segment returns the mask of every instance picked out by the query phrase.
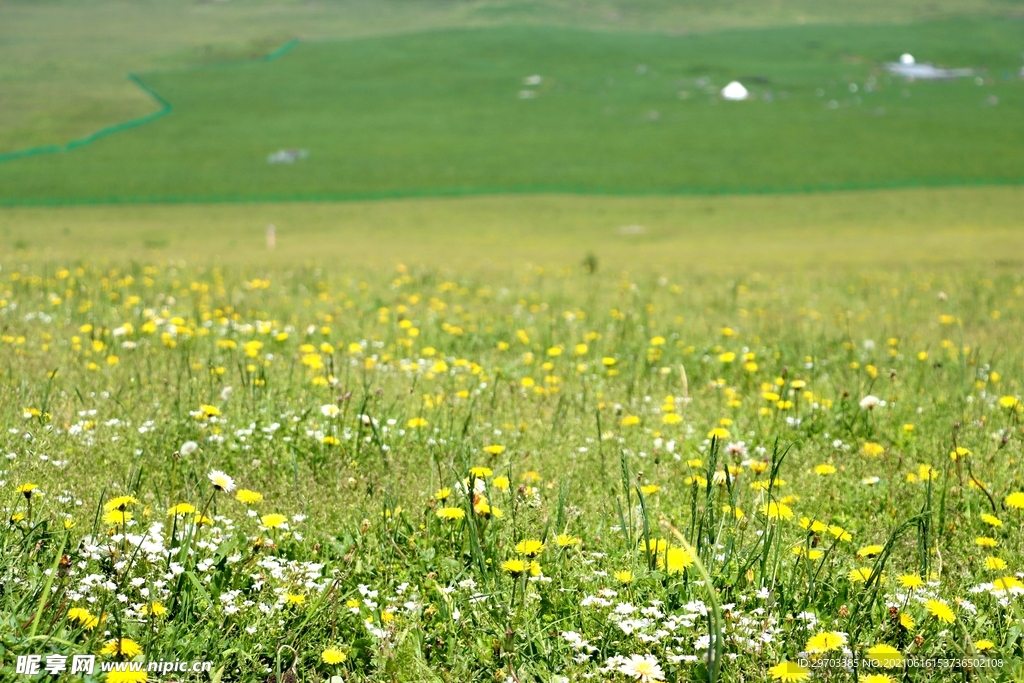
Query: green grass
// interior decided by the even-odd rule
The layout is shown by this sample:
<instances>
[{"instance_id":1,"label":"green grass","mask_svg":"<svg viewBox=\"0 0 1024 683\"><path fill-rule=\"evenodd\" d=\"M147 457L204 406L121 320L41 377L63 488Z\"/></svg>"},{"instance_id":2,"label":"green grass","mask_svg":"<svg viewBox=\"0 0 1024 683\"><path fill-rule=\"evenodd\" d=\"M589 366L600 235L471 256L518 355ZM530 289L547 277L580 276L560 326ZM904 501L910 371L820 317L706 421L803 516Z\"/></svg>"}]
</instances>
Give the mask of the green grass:
<instances>
[{"instance_id":1,"label":"green grass","mask_svg":"<svg viewBox=\"0 0 1024 683\"><path fill-rule=\"evenodd\" d=\"M151 101L124 77L128 72L207 63L212 61L261 55L290 38L321 40L459 27L493 26L512 23L663 32L720 30L724 28L787 25L799 23L904 22L962 15L1020 16L1020 6L1010 0L907 0L896 4L880 0L822 3L812 0L781 0L770 4L757 0L679 1L651 0L641 3L600 0L584 3L567 0L476 0L470 2L379 0L331 0L323 2L300 2L293 0L235 0L223 3L207 3L190 0L5 0L0 3L0 25L5 29L0 39L0 153L32 146L61 144L154 110Z\"/></svg>"},{"instance_id":2,"label":"green grass","mask_svg":"<svg viewBox=\"0 0 1024 683\"><path fill-rule=\"evenodd\" d=\"M733 271L748 268L827 268L837 263L868 269L909 263L932 267L994 266L1019 269L1024 248L1024 188L1014 187L841 192L811 194L698 197L587 197L559 195L413 199L327 203L203 204L0 208L0 251L30 259L104 258L142 260L214 260L224 264L261 263L276 267L311 263L345 268L367 265L390 268L396 261L462 268L498 265L509 259L561 266L577 264L590 252L598 258L602 269L635 268L642 264L670 267L681 263L694 271ZM277 227L277 249L267 251L264 231L271 222ZM644 226L639 235L621 229L637 225Z\"/></svg>"},{"instance_id":3,"label":"green grass","mask_svg":"<svg viewBox=\"0 0 1024 683\"><path fill-rule=\"evenodd\" d=\"M822 632L860 658L882 644L912 658L973 659L970 681L1009 683L1024 675L1024 596L996 596L994 582L1018 586L1024 563L1023 407L1024 282L1019 270L978 263L846 264L805 272L785 260L719 274L695 269L691 260L592 273L577 264L544 269L508 255L498 264L385 267L315 263L130 258L101 252L49 258L2 251L0 275L0 680L34 680L14 673L17 656L98 654L98 663L209 660L213 674L173 674L179 681L350 681L354 683L636 681L620 658L653 657L669 681L743 683L777 681ZM865 667L856 672L868 683L935 681L935 669ZM712 634L722 636L719 678L701 664ZM885 237L869 234L847 248L885 254ZM831 665L808 680L851 683L854 676ZM220 471L263 500L214 488ZM104 683L141 679L114 674L84 679ZM948 677L967 680L967 668L953 663ZM701 616L716 604L722 619Z\"/></svg>"},{"instance_id":4,"label":"green grass","mask_svg":"<svg viewBox=\"0 0 1024 683\"><path fill-rule=\"evenodd\" d=\"M275 62L246 62L147 74L143 80L175 108L169 116L64 154L30 157L0 164L0 202L50 202L304 199L534 191L601 193L739 192L824 188L1019 182L1024 176L1024 84L1018 78L1020 21L958 21L903 26L778 28L677 36L535 28L444 31L326 43L303 43ZM906 50L943 65L984 68L983 86L971 80L907 84L882 72L879 64ZM734 77L746 81L758 99L741 103L722 102L714 93ZM268 165L266 155L288 146L308 149L311 156L292 165ZM545 80L534 89L523 86L523 77L539 73ZM536 91L535 99L519 99L523 89Z\"/></svg>"}]
</instances>

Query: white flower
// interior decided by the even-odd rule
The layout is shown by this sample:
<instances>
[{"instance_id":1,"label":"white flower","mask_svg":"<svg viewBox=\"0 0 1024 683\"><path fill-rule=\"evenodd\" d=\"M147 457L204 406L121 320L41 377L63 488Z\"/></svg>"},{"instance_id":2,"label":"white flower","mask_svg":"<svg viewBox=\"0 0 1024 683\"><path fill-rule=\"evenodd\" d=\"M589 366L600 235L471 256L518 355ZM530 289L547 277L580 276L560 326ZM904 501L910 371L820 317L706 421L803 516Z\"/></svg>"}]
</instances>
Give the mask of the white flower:
<instances>
[{"instance_id":1,"label":"white flower","mask_svg":"<svg viewBox=\"0 0 1024 683\"><path fill-rule=\"evenodd\" d=\"M337 405L333 404L326 404L321 406L320 411L322 415L328 418L334 418L338 416L341 412Z\"/></svg>"},{"instance_id":2,"label":"white flower","mask_svg":"<svg viewBox=\"0 0 1024 683\"><path fill-rule=\"evenodd\" d=\"M657 659L651 655L631 655L630 658L621 663L618 670L625 675L633 678L641 683L646 683L650 681L655 681L664 680L664 674Z\"/></svg>"},{"instance_id":3,"label":"white flower","mask_svg":"<svg viewBox=\"0 0 1024 683\"><path fill-rule=\"evenodd\" d=\"M222 491L227 492L234 490L235 486L234 480L229 476L223 472L218 470L211 470L207 476L215 488Z\"/></svg>"},{"instance_id":4,"label":"white flower","mask_svg":"<svg viewBox=\"0 0 1024 683\"><path fill-rule=\"evenodd\" d=\"M189 440L183 443L179 450L180 455L185 456L189 456L193 454L198 450L198 446L197 442Z\"/></svg>"},{"instance_id":5,"label":"white flower","mask_svg":"<svg viewBox=\"0 0 1024 683\"><path fill-rule=\"evenodd\" d=\"M872 395L868 395L861 399L859 404L862 409L871 410L876 407L883 407L887 404L884 400Z\"/></svg>"}]
</instances>

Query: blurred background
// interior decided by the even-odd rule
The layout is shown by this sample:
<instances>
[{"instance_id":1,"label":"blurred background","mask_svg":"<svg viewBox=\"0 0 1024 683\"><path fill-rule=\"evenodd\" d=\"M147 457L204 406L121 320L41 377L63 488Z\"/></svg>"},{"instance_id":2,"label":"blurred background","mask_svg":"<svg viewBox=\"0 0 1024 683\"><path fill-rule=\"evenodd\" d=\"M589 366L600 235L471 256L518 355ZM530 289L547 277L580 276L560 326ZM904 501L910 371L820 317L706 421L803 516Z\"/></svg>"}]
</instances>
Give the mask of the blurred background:
<instances>
[{"instance_id":1,"label":"blurred background","mask_svg":"<svg viewBox=\"0 0 1024 683\"><path fill-rule=\"evenodd\" d=\"M609 259L726 261L730 259L843 260L982 258L1019 246L1024 166L1024 4L1007 0L852 0L844 2L733 0L620 2L559 0L213 1L85 0L76 2L3 0L0 4L0 244L4 249L62 254L82 250L247 259L274 256L458 262L511 254L534 259L571 260L590 249Z\"/></svg>"}]
</instances>

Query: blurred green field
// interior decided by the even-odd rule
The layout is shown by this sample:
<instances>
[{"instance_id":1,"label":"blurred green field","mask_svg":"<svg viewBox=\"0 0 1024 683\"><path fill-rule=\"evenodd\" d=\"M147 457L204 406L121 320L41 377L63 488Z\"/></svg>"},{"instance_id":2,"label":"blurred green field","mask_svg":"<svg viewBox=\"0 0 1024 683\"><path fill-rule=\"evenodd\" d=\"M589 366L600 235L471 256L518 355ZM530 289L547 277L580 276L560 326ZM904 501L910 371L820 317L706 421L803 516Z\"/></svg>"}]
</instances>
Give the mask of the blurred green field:
<instances>
[{"instance_id":1,"label":"blurred green field","mask_svg":"<svg viewBox=\"0 0 1024 683\"><path fill-rule=\"evenodd\" d=\"M142 80L175 107L171 115L69 152L18 159L0 164L0 202L21 203L359 198L513 192L647 193L724 192L1018 182L1024 177L1024 83L1018 78L1023 22L1003 20L958 20L898 26L790 27L675 36L533 27L446 31L301 45L274 62L241 62L145 74ZM886 75L880 65L905 51L941 65L980 68L982 76L950 82L909 82ZM756 99L740 103L721 101L717 91L733 78L746 81ZM290 164L269 165L267 155L284 148L308 149L309 157ZM525 85L531 74L541 82Z\"/></svg>"},{"instance_id":2,"label":"blurred green field","mask_svg":"<svg viewBox=\"0 0 1024 683\"><path fill-rule=\"evenodd\" d=\"M777 0L769 4L756 0L647 0L643 3L605 0L582 3L571 0L475 0L466 3L443 0L334 0L315 2L292 0L233 0L229 2L200 2L187 0L1 0L0 15L0 153L37 145L62 144L118 122L147 114L155 109L151 100L124 76L129 72L201 64L227 59L259 56L291 38L322 40L451 28L513 24L587 27L592 29L667 32L699 32L727 28L851 22L902 23L955 16L1021 16L1020 4L1011 0L908 0L898 3L875 0L823 3L812 0Z\"/></svg>"},{"instance_id":3,"label":"blurred green field","mask_svg":"<svg viewBox=\"0 0 1024 683\"><path fill-rule=\"evenodd\" d=\"M409 199L353 202L144 205L0 208L0 251L15 260L46 261L85 259L237 264L274 268L313 265L331 268L392 268L396 262L487 272L529 262L560 267L577 265L592 253L601 269L662 267L694 272L764 270L895 269L1021 268L1024 251L1024 187L945 188L780 195L693 197L596 197L555 195ZM268 223L276 225L276 249L268 251L264 237Z\"/></svg>"}]
</instances>

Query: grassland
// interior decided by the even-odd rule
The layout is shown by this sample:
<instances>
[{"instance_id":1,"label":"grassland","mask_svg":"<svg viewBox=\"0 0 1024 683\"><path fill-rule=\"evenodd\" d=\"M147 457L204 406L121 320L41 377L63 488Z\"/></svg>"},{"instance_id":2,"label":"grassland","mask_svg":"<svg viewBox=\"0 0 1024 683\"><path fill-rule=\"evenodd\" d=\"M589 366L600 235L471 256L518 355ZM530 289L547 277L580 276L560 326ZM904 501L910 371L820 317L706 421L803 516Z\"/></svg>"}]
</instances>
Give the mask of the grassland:
<instances>
[{"instance_id":1,"label":"grassland","mask_svg":"<svg viewBox=\"0 0 1024 683\"><path fill-rule=\"evenodd\" d=\"M1024 171L1024 83L1018 79L1021 21L957 21L900 26L783 28L675 36L535 28L509 28L426 33L328 43L303 43L275 62L250 62L144 75L144 81L174 107L172 115L69 152L0 163L0 202L46 202L308 199L508 192L665 193L1020 182ZM909 83L888 76L879 67L906 49L947 66L966 65L984 70L981 77L950 82ZM747 81L756 101L723 103L717 91L734 77ZM268 165L266 156L281 148L307 148L310 157L291 164ZM542 78L536 85L523 85L532 73Z\"/></svg>"},{"instance_id":2,"label":"grassland","mask_svg":"<svg viewBox=\"0 0 1024 683\"><path fill-rule=\"evenodd\" d=\"M625 3L608 1L581 3L559 0L516 2L485 0L455 3L432 0L409 2L351 0L320 2L233 0L228 3L198 3L187 0L151 1L94 0L37 2L5 0L0 5L0 136L0 153L37 145L61 144L104 127L152 112L154 103L125 78L127 72L196 65L218 60L261 55L290 38L324 40L460 27L476 27L517 24L572 26L608 30L673 32L810 23L902 23L957 16L1020 16L1019 5L1007 0L910 0L896 4L874 0L824 4L807 0L787 0L768 4L751 0Z\"/></svg>"},{"instance_id":3,"label":"grassland","mask_svg":"<svg viewBox=\"0 0 1024 683\"><path fill-rule=\"evenodd\" d=\"M182 221L208 252L189 261L107 250L103 242L67 255L5 251L0 272L0 451L1 680L14 680L17 656L97 654L101 666L210 660L213 674L175 675L186 681L576 681L849 681L842 667L813 668L833 657L862 657L861 682L934 681L920 661L948 657L955 676L1014 682L1024 673L1022 429L1024 286L1019 266L993 264L1017 244L1010 230L988 258L927 262L933 238L975 248L985 237L926 227L835 233L846 250L874 259L805 270L799 221L780 243L742 221L792 198L735 199L717 243L654 267L641 252L628 270L535 262L577 251L562 244L545 251L540 227L559 211L575 216L578 199L532 199L534 264L516 260L523 251L486 249L491 260L457 266L355 264L373 239L362 235L345 261L327 233L281 259L255 257L255 244L220 262L210 211L304 211L325 226L417 206L416 202L303 207L190 207L185 221L178 206L5 211L5 218L44 225L38 239L74 215L102 222ZM907 194L859 193L804 197L799 205L842 215L858 203L894 208ZM414 238L415 211L379 251L403 243L442 263L440 242ZM143 672L115 671L85 679L113 683L157 679ZM748 266L715 273L705 262L730 255ZM699 207L698 200L665 200L663 216ZM461 202L464 215L502 208L482 199ZM949 197L932 190L910 195L912 207ZM608 200L607 213L628 214L628 200ZM652 246L671 258L686 240ZM608 241L622 263L631 247Z\"/></svg>"},{"instance_id":4,"label":"grassland","mask_svg":"<svg viewBox=\"0 0 1024 683\"><path fill-rule=\"evenodd\" d=\"M139 205L0 209L0 251L30 259L184 260L226 264L257 263L280 267L310 264L338 269L366 265L390 268L397 261L434 267L478 268L499 265L510 259L560 267L577 265L591 252L603 268L635 268L641 264L703 272L759 269L824 269L840 263L852 268L905 267L979 267L1019 268L1024 244L1024 220L1020 211L1024 190L1008 187L847 192L787 195L695 197L659 197L502 196L323 203ZM266 249L265 232L268 224L276 225L276 250Z\"/></svg>"}]
</instances>

